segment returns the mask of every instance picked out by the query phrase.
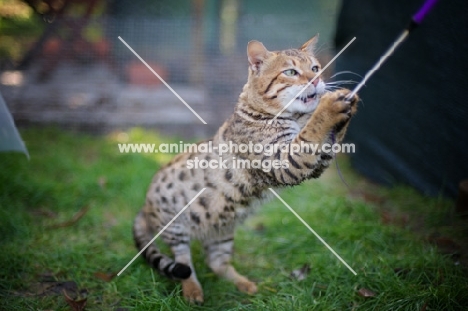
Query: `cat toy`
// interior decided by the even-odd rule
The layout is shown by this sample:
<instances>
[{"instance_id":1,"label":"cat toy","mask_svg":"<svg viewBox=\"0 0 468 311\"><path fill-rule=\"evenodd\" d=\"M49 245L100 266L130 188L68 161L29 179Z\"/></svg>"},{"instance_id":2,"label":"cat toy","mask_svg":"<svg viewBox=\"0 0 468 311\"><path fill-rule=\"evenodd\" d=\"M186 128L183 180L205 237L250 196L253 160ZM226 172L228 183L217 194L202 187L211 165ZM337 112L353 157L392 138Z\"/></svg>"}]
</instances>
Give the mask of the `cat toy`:
<instances>
[{"instance_id":1,"label":"cat toy","mask_svg":"<svg viewBox=\"0 0 468 311\"><path fill-rule=\"evenodd\" d=\"M410 32L420 25L425 17L432 9L438 0L426 0L422 7L413 15L411 20L409 24L397 38L394 42L381 57L377 63L367 72L363 79L354 89L349 95L348 93L347 99L351 99L365 84L367 81L381 66L394 52L397 47L407 38Z\"/></svg>"}]
</instances>

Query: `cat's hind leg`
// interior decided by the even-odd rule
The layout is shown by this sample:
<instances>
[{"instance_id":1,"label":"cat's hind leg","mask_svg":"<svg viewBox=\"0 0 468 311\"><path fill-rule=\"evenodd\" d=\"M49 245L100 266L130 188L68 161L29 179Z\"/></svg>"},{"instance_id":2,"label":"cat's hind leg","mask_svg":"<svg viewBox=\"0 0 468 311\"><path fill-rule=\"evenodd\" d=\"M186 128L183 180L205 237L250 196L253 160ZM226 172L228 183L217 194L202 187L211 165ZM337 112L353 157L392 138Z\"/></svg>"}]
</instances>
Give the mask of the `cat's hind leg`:
<instances>
[{"instance_id":1,"label":"cat's hind leg","mask_svg":"<svg viewBox=\"0 0 468 311\"><path fill-rule=\"evenodd\" d=\"M153 211L145 212L146 208L138 214L134 222L133 231L135 242L139 250L146 246L142 254L151 266L152 266L163 275L175 280L179 280L182 282L183 296L190 302L203 303L203 293L201 285L197 279L191 258L190 243L190 238L185 225L179 221L174 223L162 232L162 238L165 243L170 246L175 260L161 253L156 244L151 243L147 245L153 238L154 232L159 232L163 229L159 219Z\"/></svg>"},{"instance_id":2,"label":"cat's hind leg","mask_svg":"<svg viewBox=\"0 0 468 311\"><path fill-rule=\"evenodd\" d=\"M182 266L189 267L190 269L190 274L183 278L177 278L181 281L182 287L183 295L186 300L192 303L203 303L203 293L201 285L196 276L196 273L192 261L190 245L190 234L187 227L185 217L184 219L182 214L181 216L162 232L161 236L165 244L169 246L174 257L174 262ZM164 268L162 273L165 274Z\"/></svg>"},{"instance_id":3,"label":"cat's hind leg","mask_svg":"<svg viewBox=\"0 0 468 311\"><path fill-rule=\"evenodd\" d=\"M233 282L240 291L250 294L253 294L257 292L257 286L243 275L239 274L231 264L231 260L233 249L233 235L224 235L203 243L205 249L207 262L209 266L218 276L223 277Z\"/></svg>"},{"instance_id":4,"label":"cat's hind leg","mask_svg":"<svg viewBox=\"0 0 468 311\"><path fill-rule=\"evenodd\" d=\"M174 255L176 262L182 263L190 267L192 272L189 278L181 280L183 296L191 303L203 303L204 300L202 287L196 276L195 270L191 259L191 255L190 248L189 244L181 243L170 247Z\"/></svg>"}]
</instances>

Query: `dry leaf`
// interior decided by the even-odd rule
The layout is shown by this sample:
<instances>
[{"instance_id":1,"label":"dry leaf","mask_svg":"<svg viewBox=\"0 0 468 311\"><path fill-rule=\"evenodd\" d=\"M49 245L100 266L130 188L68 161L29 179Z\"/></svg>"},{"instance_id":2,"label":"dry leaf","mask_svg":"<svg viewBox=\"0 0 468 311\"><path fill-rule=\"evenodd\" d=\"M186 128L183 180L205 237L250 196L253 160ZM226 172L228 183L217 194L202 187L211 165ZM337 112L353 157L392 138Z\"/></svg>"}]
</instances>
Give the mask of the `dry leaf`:
<instances>
[{"instance_id":1,"label":"dry leaf","mask_svg":"<svg viewBox=\"0 0 468 311\"><path fill-rule=\"evenodd\" d=\"M95 272L94 275L95 277L100 279L106 282L110 282L117 274L115 273L111 273Z\"/></svg>"},{"instance_id":2,"label":"dry leaf","mask_svg":"<svg viewBox=\"0 0 468 311\"><path fill-rule=\"evenodd\" d=\"M310 271L310 265L306 263L299 269L294 270L292 271L290 276L293 278L294 278L299 281L303 280L306 278Z\"/></svg>"},{"instance_id":3,"label":"dry leaf","mask_svg":"<svg viewBox=\"0 0 468 311\"><path fill-rule=\"evenodd\" d=\"M64 290L71 292L77 292L77 284L73 281L64 281L62 282L43 282L35 283L30 286L28 291L30 295L43 296L47 296L60 294Z\"/></svg>"},{"instance_id":4,"label":"dry leaf","mask_svg":"<svg viewBox=\"0 0 468 311\"><path fill-rule=\"evenodd\" d=\"M77 300L75 300L69 297L66 292L67 291L63 290L63 293L65 300L70 307L71 307L73 311L80 311L84 310L85 307L87 302L87 297Z\"/></svg>"},{"instance_id":5,"label":"dry leaf","mask_svg":"<svg viewBox=\"0 0 468 311\"><path fill-rule=\"evenodd\" d=\"M89 208L89 206L85 206L72 217L73 218L69 220L64 222L49 226L49 228L55 229L56 228L60 228L67 227L71 226L77 222L88 212Z\"/></svg>"},{"instance_id":6,"label":"dry leaf","mask_svg":"<svg viewBox=\"0 0 468 311\"><path fill-rule=\"evenodd\" d=\"M38 279L42 282L55 282L57 279L56 274L52 272L45 272L41 273L37 276L41 279Z\"/></svg>"},{"instance_id":7,"label":"dry leaf","mask_svg":"<svg viewBox=\"0 0 468 311\"><path fill-rule=\"evenodd\" d=\"M358 290L358 294L362 297L374 297L376 294L372 291L368 289L364 288L362 288Z\"/></svg>"},{"instance_id":8,"label":"dry leaf","mask_svg":"<svg viewBox=\"0 0 468 311\"><path fill-rule=\"evenodd\" d=\"M54 212L48 209L43 208L39 208L39 209L31 211L32 214L36 216L39 216L48 218L52 219L57 217L57 213Z\"/></svg>"}]
</instances>

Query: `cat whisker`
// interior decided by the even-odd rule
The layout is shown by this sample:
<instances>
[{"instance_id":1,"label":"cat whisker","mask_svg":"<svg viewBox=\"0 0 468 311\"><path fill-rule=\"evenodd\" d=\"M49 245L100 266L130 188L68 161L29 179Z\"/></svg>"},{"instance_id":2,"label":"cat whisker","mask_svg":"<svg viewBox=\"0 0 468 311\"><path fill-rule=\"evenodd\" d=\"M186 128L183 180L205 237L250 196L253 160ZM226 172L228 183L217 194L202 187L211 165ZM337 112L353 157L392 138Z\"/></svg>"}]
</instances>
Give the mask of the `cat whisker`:
<instances>
[{"instance_id":1,"label":"cat whisker","mask_svg":"<svg viewBox=\"0 0 468 311\"><path fill-rule=\"evenodd\" d=\"M340 89L342 85L344 85L357 84L358 82L351 80L343 80L339 81L336 81L325 83L325 89L328 90L333 90Z\"/></svg>"},{"instance_id":2,"label":"cat whisker","mask_svg":"<svg viewBox=\"0 0 468 311\"><path fill-rule=\"evenodd\" d=\"M340 89L340 87L334 86L330 87L326 87L325 90L328 91L332 91Z\"/></svg>"},{"instance_id":3,"label":"cat whisker","mask_svg":"<svg viewBox=\"0 0 468 311\"><path fill-rule=\"evenodd\" d=\"M356 84L359 82L352 80L340 80L338 81L326 82L326 85L333 85L350 84Z\"/></svg>"},{"instance_id":4,"label":"cat whisker","mask_svg":"<svg viewBox=\"0 0 468 311\"><path fill-rule=\"evenodd\" d=\"M339 75L344 74L352 74L357 76L361 78L361 79L364 78L360 75L354 72L350 71L341 71L339 72L338 72L331 76L330 79L331 79Z\"/></svg>"},{"instance_id":5,"label":"cat whisker","mask_svg":"<svg viewBox=\"0 0 468 311\"><path fill-rule=\"evenodd\" d=\"M315 54L317 55L323 52L331 49L330 45L329 44L325 42L326 43L323 43L318 47L315 49Z\"/></svg>"}]
</instances>

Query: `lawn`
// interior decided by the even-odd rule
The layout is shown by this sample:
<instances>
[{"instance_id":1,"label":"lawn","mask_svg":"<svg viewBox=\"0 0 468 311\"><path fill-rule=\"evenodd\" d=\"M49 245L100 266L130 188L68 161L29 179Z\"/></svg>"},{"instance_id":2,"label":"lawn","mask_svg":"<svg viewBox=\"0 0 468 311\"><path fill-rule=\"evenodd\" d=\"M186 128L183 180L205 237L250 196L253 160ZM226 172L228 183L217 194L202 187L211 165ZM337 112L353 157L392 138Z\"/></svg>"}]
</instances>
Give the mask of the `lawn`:
<instances>
[{"instance_id":1,"label":"lawn","mask_svg":"<svg viewBox=\"0 0 468 311\"><path fill-rule=\"evenodd\" d=\"M237 231L234 264L240 272L259 283L259 293L253 297L238 292L233 285L216 277L205 265L200 246L194 242L194 254L198 275L205 292L205 304L191 307L197 310L468 310L468 271L462 251L466 236L466 221L459 220L453 212L453 202L442 198L427 198L407 187L384 188L371 183L351 170L347 158L339 157L339 164L349 188L340 179L333 165L322 178L280 192L281 197L358 273L355 277L277 198L266 204ZM21 154L0 154L0 310L71 310L66 300L86 299L86 310L185 310L190 307L181 296L181 285L158 276L140 257L119 276L115 276L136 254L131 232L133 218L144 202L146 190L154 172L169 159L169 155L119 154L117 142L178 142L177 138L164 138L153 132L136 129L103 137L94 137L52 129L23 129L22 134L31 155L30 162ZM311 270L300 280L291 276L291 271L302 268L307 263Z\"/></svg>"}]
</instances>

